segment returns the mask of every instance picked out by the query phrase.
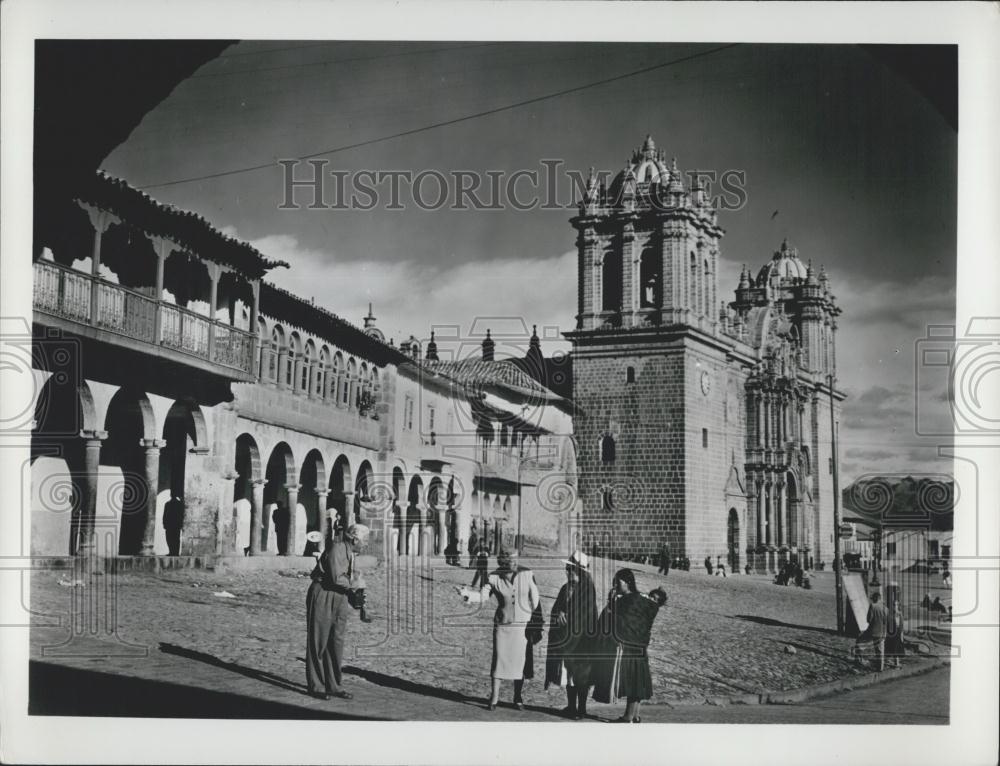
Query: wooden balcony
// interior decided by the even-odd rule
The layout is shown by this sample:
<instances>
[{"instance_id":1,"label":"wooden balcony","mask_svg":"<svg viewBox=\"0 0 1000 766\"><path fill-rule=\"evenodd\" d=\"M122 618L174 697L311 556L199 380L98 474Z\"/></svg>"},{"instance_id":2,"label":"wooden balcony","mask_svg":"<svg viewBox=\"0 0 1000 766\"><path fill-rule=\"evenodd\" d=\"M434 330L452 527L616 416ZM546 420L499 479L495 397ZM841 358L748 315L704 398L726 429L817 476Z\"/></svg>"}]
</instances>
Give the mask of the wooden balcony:
<instances>
[{"instance_id":1,"label":"wooden balcony","mask_svg":"<svg viewBox=\"0 0 1000 766\"><path fill-rule=\"evenodd\" d=\"M53 326L97 340L127 347L193 366L232 380L251 382L257 379L254 373L255 337L251 333L88 274L45 261L34 263L34 283L33 304L36 322Z\"/></svg>"}]
</instances>

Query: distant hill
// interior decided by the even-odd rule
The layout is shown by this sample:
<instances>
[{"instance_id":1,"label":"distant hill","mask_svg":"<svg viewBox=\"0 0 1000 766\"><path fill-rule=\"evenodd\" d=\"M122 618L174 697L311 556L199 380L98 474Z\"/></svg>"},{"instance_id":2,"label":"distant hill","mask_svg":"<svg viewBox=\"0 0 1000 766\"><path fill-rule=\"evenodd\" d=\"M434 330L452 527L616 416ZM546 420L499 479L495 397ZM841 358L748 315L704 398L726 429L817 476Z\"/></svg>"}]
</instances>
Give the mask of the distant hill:
<instances>
[{"instance_id":1,"label":"distant hill","mask_svg":"<svg viewBox=\"0 0 1000 766\"><path fill-rule=\"evenodd\" d=\"M916 478L909 476L888 475L868 477L855 482L843 490L842 499L845 511L863 523L874 526L929 529L937 531L953 531L953 511L955 496L953 479L944 475Z\"/></svg>"}]
</instances>

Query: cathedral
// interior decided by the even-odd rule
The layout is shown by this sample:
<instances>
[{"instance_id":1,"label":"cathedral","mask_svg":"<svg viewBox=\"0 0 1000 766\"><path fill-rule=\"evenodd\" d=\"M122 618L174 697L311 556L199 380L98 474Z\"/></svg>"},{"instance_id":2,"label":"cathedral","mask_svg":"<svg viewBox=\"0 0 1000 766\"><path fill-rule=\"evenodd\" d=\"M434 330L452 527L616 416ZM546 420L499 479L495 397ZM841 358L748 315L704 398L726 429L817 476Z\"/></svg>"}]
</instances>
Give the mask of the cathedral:
<instances>
[{"instance_id":1,"label":"cathedral","mask_svg":"<svg viewBox=\"0 0 1000 766\"><path fill-rule=\"evenodd\" d=\"M572 343L572 394L581 504L578 539L622 558L641 559L668 543L672 555L727 563L731 571L773 572L791 558L806 567L822 568L833 563L834 427L844 395L836 389L835 337L839 312L825 270L814 271L785 240L756 273L744 266L734 293L719 295L717 279L723 233L706 189L694 181L688 186L679 168L648 138L608 186L591 173L572 224L578 233L578 310L575 329L565 335Z\"/></svg>"}]
</instances>

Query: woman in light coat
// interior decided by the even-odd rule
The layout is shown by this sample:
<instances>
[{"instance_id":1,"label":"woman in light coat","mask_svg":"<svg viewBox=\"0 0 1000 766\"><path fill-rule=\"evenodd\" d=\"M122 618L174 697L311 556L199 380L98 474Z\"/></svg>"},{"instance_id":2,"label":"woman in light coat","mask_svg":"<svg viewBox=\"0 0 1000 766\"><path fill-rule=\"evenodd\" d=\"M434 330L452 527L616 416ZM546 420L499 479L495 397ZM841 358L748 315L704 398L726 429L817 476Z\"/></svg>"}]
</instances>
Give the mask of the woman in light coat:
<instances>
[{"instance_id":1,"label":"woman in light coat","mask_svg":"<svg viewBox=\"0 0 1000 766\"><path fill-rule=\"evenodd\" d=\"M466 603L485 603L491 596L496 598L498 605L494 616L493 647L491 667L492 690L488 705L489 710L494 710L498 702L501 680L512 680L514 684L514 705L519 711L524 709L522 695L525 672L527 649L526 627L540 601L539 592L532 571L524 568L512 569L510 552L502 549L497 557L498 569L490 574L485 585L479 590L472 590L463 587L458 589Z\"/></svg>"}]
</instances>

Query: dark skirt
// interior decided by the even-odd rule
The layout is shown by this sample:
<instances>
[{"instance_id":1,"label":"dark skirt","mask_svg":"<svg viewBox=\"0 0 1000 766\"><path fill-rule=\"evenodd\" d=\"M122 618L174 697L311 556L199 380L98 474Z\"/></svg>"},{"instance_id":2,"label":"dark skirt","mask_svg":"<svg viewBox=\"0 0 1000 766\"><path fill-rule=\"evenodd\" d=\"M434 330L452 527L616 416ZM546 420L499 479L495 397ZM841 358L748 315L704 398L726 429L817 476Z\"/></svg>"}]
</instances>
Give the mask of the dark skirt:
<instances>
[{"instance_id":1,"label":"dark skirt","mask_svg":"<svg viewBox=\"0 0 1000 766\"><path fill-rule=\"evenodd\" d=\"M620 700L647 700L652 698L652 680L646 647L617 644L612 655L603 660L600 671L596 674L593 698L599 702L611 703Z\"/></svg>"}]
</instances>

